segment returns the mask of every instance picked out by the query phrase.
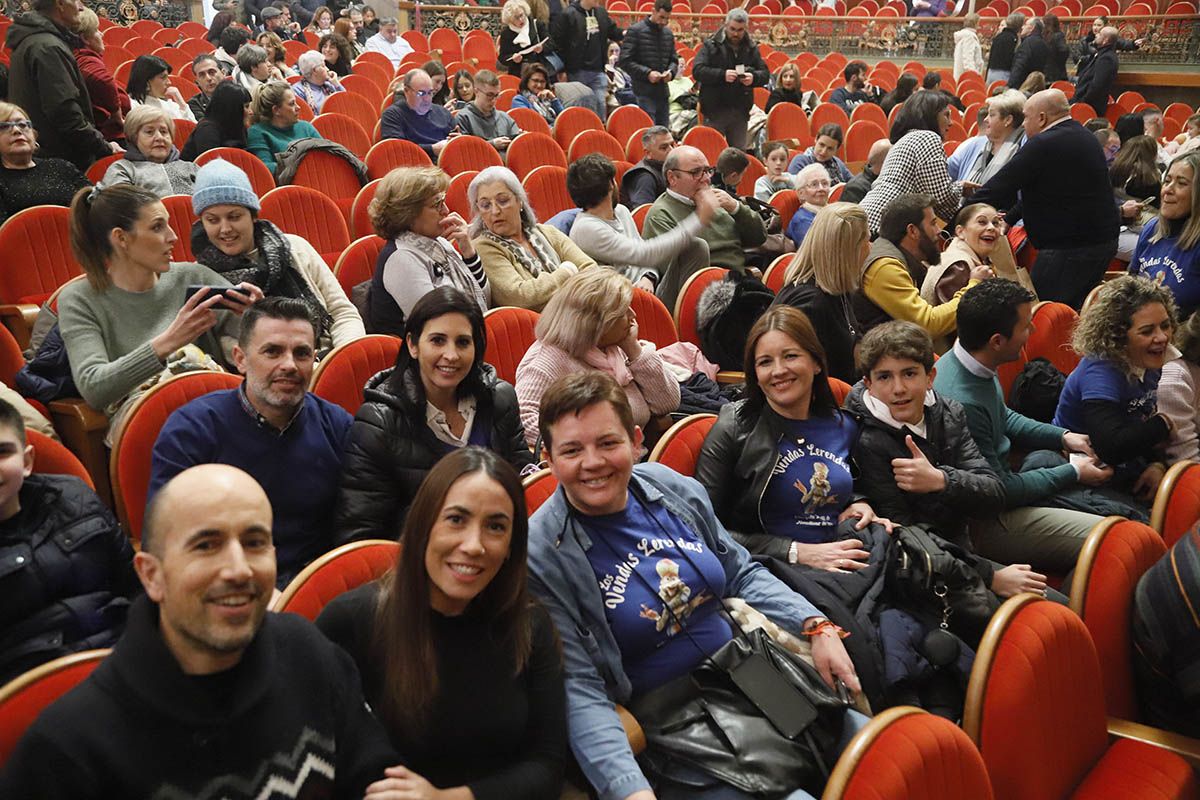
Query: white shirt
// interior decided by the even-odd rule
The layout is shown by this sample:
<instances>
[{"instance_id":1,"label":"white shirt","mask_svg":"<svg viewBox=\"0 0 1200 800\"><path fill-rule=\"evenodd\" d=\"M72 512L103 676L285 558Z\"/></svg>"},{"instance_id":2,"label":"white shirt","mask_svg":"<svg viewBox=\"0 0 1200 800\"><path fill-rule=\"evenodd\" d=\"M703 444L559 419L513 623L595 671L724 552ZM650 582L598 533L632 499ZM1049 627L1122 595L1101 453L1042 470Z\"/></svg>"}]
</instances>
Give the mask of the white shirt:
<instances>
[{"instance_id":1,"label":"white shirt","mask_svg":"<svg viewBox=\"0 0 1200 800\"><path fill-rule=\"evenodd\" d=\"M131 100L131 106L136 107L140 105L144 105L160 109L166 113L172 119L177 120L181 119L193 122L197 122L190 107L185 104L182 107L174 101L170 99L163 100L149 95L147 95L144 101Z\"/></svg>"},{"instance_id":2,"label":"white shirt","mask_svg":"<svg viewBox=\"0 0 1200 800\"><path fill-rule=\"evenodd\" d=\"M988 367L980 362L974 357L956 340L952 348L953 352L960 362L968 372L977 377L985 379L997 376L998 372Z\"/></svg>"},{"instance_id":3,"label":"white shirt","mask_svg":"<svg viewBox=\"0 0 1200 800\"><path fill-rule=\"evenodd\" d=\"M476 409L476 401L474 397L468 396L460 400L458 406L459 413L463 416L465 423L461 437L457 437L452 433L445 414L439 409L427 400L426 421L431 431L438 440L446 444L456 447L463 447L468 444L472 430Z\"/></svg>"},{"instance_id":4,"label":"white shirt","mask_svg":"<svg viewBox=\"0 0 1200 800\"><path fill-rule=\"evenodd\" d=\"M415 51L412 46L403 38L398 36L395 42L389 42L380 32L367 39L365 46L366 51L380 52L387 56L392 62L397 69L404 56Z\"/></svg>"}]
</instances>

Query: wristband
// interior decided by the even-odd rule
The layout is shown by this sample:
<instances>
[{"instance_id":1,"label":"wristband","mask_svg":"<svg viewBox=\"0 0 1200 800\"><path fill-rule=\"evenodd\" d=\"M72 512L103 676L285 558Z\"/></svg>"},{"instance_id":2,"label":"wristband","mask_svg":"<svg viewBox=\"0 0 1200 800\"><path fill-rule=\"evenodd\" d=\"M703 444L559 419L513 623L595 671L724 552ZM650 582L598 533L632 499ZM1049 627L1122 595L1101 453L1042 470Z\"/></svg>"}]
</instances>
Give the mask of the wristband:
<instances>
[{"instance_id":1,"label":"wristband","mask_svg":"<svg viewBox=\"0 0 1200 800\"><path fill-rule=\"evenodd\" d=\"M832 630L839 639L847 638L850 634L829 620L823 618L816 622L805 627L801 632L803 636L813 637L817 636L827 630Z\"/></svg>"}]
</instances>

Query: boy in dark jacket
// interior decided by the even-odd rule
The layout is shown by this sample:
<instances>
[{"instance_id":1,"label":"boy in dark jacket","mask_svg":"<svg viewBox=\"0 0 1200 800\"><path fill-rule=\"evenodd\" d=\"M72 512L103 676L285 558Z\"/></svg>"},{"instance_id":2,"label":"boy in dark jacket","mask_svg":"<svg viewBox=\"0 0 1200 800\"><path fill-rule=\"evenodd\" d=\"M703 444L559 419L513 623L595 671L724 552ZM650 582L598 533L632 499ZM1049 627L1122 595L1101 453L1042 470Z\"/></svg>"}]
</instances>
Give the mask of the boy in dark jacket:
<instances>
[{"instance_id":1,"label":"boy in dark jacket","mask_svg":"<svg viewBox=\"0 0 1200 800\"><path fill-rule=\"evenodd\" d=\"M32 474L35 453L27 443L23 421L13 406L0 400L0 685L45 662L73 652L111 646L121 634L130 598L138 593L131 545L110 511L80 479L63 475Z\"/></svg>"},{"instance_id":2,"label":"boy in dark jacket","mask_svg":"<svg viewBox=\"0 0 1200 800\"><path fill-rule=\"evenodd\" d=\"M901 525L919 524L966 549L970 549L966 525L968 516L989 516L1001 510L1004 500L1003 486L971 438L962 406L932 392L933 343L927 332L911 322L893 321L876 327L863 338L858 351L858 367L864 377L847 398L846 408L860 418L862 431L852 454L876 513ZM1027 563L1001 567L979 557L975 565L989 587L1002 598L1026 591L1043 593L1046 588L1045 576L1034 572Z\"/></svg>"}]
</instances>

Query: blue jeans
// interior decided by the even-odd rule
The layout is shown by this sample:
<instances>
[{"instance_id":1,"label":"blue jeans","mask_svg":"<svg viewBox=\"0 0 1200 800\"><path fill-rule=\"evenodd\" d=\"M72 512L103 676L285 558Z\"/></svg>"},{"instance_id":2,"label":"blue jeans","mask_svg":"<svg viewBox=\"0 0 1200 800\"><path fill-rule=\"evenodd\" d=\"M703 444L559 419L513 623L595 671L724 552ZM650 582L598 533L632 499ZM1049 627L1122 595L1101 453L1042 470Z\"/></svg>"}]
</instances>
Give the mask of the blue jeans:
<instances>
[{"instance_id":1,"label":"blue jeans","mask_svg":"<svg viewBox=\"0 0 1200 800\"><path fill-rule=\"evenodd\" d=\"M636 94L636 100L639 107L652 117L655 125L669 127L670 105L669 97L665 94L661 97Z\"/></svg>"},{"instance_id":2,"label":"blue jeans","mask_svg":"<svg viewBox=\"0 0 1200 800\"><path fill-rule=\"evenodd\" d=\"M696 786L691 786L673 783L661 785L654 790L659 800L752 800L752 796L727 785L717 782L707 783L711 779L700 773L696 773ZM850 741L868 722L869 718L859 712L847 709L841 738L837 745L837 751L839 755L848 745ZM783 800L818 800L814 796L804 790L796 790L786 796Z\"/></svg>"},{"instance_id":3,"label":"blue jeans","mask_svg":"<svg viewBox=\"0 0 1200 800\"><path fill-rule=\"evenodd\" d=\"M582 83L592 89L601 110L600 116L602 120L607 118L607 98L609 81L607 75L604 71L580 70L568 73L568 80Z\"/></svg>"}]
</instances>

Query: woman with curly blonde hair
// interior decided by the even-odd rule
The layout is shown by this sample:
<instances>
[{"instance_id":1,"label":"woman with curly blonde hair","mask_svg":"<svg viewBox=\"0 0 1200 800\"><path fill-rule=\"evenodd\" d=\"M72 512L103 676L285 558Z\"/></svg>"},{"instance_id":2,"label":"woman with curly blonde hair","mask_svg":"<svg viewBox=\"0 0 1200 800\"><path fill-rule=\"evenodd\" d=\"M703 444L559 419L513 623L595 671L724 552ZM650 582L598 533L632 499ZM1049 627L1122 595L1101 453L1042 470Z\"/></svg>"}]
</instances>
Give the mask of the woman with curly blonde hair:
<instances>
[{"instance_id":1,"label":"woman with curly blonde hair","mask_svg":"<svg viewBox=\"0 0 1200 800\"><path fill-rule=\"evenodd\" d=\"M1083 359L1066 381L1052 424L1088 435L1099 459L1117 470L1117 481L1131 484L1135 496L1143 500L1152 499L1166 469L1159 459L1174 427L1169 417L1157 409L1157 389L1164 364L1176 355L1171 340L1177 325L1176 305L1170 291L1145 278L1122 276L1103 285L1094 302L1085 309L1074 332L1072 345Z\"/></svg>"},{"instance_id":2,"label":"woman with curly blonde hair","mask_svg":"<svg viewBox=\"0 0 1200 800\"><path fill-rule=\"evenodd\" d=\"M453 286L475 301L481 312L486 311L491 301L491 289L468 230L468 224L458 213L450 211L445 202L450 179L437 167L395 168L381 180L369 208L370 219L378 235L389 241L379 256L369 295L370 325L373 332L404 335L406 317L425 294L439 286Z\"/></svg>"}]
</instances>

